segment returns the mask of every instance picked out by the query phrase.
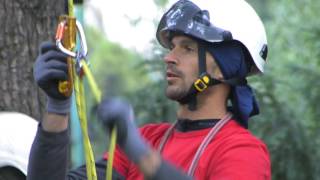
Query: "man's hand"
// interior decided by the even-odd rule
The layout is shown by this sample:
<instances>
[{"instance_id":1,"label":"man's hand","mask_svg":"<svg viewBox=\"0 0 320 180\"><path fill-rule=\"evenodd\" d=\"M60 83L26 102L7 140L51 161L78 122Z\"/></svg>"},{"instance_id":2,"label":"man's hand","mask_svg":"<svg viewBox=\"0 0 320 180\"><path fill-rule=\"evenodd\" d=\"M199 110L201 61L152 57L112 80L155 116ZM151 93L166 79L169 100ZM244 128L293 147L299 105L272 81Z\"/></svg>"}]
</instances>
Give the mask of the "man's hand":
<instances>
[{"instance_id":1,"label":"man's hand","mask_svg":"<svg viewBox=\"0 0 320 180\"><path fill-rule=\"evenodd\" d=\"M106 128L110 130L112 127L116 126L118 130L118 134L117 135L118 141L117 141L120 146L125 152L129 159L136 163L144 156L149 153L150 149L144 141L140 135L138 130L134 122L134 115L133 110L130 104L125 101L118 98L111 98L109 99L104 99L101 103L98 108L98 117L103 123Z\"/></svg>"},{"instance_id":2,"label":"man's hand","mask_svg":"<svg viewBox=\"0 0 320 180\"><path fill-rule=\"evenodd\" d=\"M47 112L65 115L70 111L70 97L67 97L60 93L58 89L58 85L59 81L67 80L68 76L67 60L67 56L61 52L57 49L55 44L48 42L44 42L40 47L40 51L38 56L34 65L34 78L39 87L47 94Z\"/></svg>"},{"instance_id":3,"label":"man's hand","mask_svg":"<svg viewBox=\"0 0 320 180\"><path fill-rule=\"evenodd\" d=\"M162 180L163 179L187 180L191 180L191 178L184 174L178 169L162 160L160 154L148 146L144 141L140 135L134 123L134 119L133 110L130 104L120 99L115 98L111 99L106 99L102 101L98 108L98 116L102 121L108 130L114 126L118 127L118 143L124 151L129 159L131 159L139 168L144 175L146 179Z\"/></svg>"}]
</instances>

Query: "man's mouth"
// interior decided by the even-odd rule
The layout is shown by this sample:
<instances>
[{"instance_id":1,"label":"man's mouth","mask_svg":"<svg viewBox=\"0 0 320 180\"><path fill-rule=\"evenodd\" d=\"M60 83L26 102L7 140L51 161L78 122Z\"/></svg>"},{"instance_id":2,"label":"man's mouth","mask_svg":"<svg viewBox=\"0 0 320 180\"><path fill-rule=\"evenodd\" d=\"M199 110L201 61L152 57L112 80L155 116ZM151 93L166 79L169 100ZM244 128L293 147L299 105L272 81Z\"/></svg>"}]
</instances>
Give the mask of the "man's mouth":
<instances>
[{"instance_id":1,"label":"man's mouth","mask_svg":"<svg viewBox=\"0 0 320 180\"><path fill-rule=\"evenodd\" d=\"M175 82L176 82L177 79L181 77L176 73L171 70L167 70L166 74L166 78L168 85L170 85Z\"/></svg>"},{"instance_id":2,"label":"man's mouth","mask_svg":"<svg viewBox=\"0 0 320 180\"><path fill-rule=\"evenodd\" d=\"M179 77L179 76L171 71L167 71L166 73L166 77L169 78L174 78Z\"/></svg>"},{"instance_id":3,"label":"man's mouth","mask_svg":"<svg viewBox=\"0 0 320 180\"><path fill-rule=\"evenodd\" d=\"M182 72L181 72L173 65L169 64L166 69L166 79L170 85L173 81L175 81L179 78L180 78L184 77L182 76Z\"/></svg>"}]
</instances>

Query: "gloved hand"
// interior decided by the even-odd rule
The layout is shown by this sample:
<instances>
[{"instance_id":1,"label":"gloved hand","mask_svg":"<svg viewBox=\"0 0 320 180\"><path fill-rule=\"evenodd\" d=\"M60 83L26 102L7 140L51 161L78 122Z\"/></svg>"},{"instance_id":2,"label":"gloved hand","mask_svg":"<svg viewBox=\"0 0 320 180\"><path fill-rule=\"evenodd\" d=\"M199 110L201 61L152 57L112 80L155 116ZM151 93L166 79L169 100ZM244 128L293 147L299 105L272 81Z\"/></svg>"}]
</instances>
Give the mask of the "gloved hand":
<instances>
[{"instance_id":1,"label":"gloved hand","mask_svg":"<svg viewBox=\"0 0 320 180\"><path fill-rule=\"evenodd\" d=\"M118 98L111 98L107 99L104 99L100 104L97 111L99 119L103 122L104 126L108 129L111 130L112 127L117 126L117 142L122 149L126 154L129 159L136 163L146 154L150 152L150 149L146 142L143 140L134 122L134 113L132 108L130 104L125 101Z\"/></svg>"},{"instance_id":2,"label":"gloved hand","mask_svg":"<svg viewBox=\"0 0 320 180\"><path fill-rule=\"evenodd\" d=\"M35 81L40 88L47 94L47 112L55 113L60 114L67 114L70 110L70 97L65 96L58 91L58 85L59 81L67 80L68 76L67 60L67 55L59 51L54 43L49 42L41 43L39 54L34 65L33 73Z\"/></svg>"}]
</instances>

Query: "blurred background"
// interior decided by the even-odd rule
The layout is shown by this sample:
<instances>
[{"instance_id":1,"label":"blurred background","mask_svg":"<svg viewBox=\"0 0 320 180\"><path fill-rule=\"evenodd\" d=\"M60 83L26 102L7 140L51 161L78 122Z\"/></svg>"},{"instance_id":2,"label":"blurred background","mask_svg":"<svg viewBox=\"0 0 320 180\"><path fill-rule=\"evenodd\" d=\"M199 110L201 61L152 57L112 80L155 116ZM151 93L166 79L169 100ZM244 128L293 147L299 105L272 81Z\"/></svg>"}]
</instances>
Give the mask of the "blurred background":
<instances>
[{"instance_id":1,"label":"blurred background","mask_svg":"<svg viewBox=\"0 0 320 180\"><path fill-rule=\"evenodd\" d=\"M267 144L272 158L272 174L274 180L285 180L320 179L320 125L318 118L320 114L320 20L320 0L247 0L256 10L264 22L268 38L269 52L265 75L256 77L250 77L249 81L254 89L259 101L261 111L260 115L250 120L249 129ZM173 1L163 0L141 0L137 1L119 0L85 0L76 2L76 15L83 23L89 47L88 61L100 88L106 96L122 96L133 104L137 122L140 126L146 123L166 121L171 122L175 121L175 104L164 97L164 89L165 85L163 73L164 65L162 59L164 51L155 40L155 34L157 23L166 8ZM39 46L42 41L53 40L57 24L57 17L64 12L64 1L37 0L21 1L1 0L0 5L0 80L0 111L16 111L24 113L39 120L44 112L45 100L43 93L37 88L33 80L32 71L33 63L37 55ZM95 103L89 86L85 85L89 124L89 131L96 158L101 158L108 145L108 138L100 123L95 116ZM84 162L80 131L78 127L76 115L73 115L71 130L73 142L71 147L72 151L71 161L73 166L78 166Z\"/></svg>"}]
</instances>

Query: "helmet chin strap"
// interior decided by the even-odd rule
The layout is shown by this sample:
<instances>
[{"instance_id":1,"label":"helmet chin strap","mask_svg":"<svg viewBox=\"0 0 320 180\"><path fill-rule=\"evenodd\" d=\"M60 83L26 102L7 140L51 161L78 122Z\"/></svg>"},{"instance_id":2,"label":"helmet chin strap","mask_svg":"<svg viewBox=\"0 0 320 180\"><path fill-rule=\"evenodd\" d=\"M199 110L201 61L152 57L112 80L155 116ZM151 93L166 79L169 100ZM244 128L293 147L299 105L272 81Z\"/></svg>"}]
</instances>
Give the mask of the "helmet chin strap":
<instances>
[{"instance_id":1,"label":"helmet chin strap","mask_svg":"<svg viewBox=\"0 0 320 180\"><path fill-rule=\"evenodd\" d=\"M207 72L206 69L206 53L205 42L199 41L198 42L198 59L199 75L197 80L193 82L193 83L189 89L188 93L185 96L178 100L179 103L182 104L188 104L188 108L190 111L194 111L197 110L197 99L196 97L199 92L201 92L207 88L209 84L211 77ZM217 83L216 84L222 83L221 82L215 79Z\"/></svg>"},{"instance_id":2,"label":"helmet chin strap","mask_svg":"<svg viewBox=\"0 0 320 180\"><path fill-rule=\"evenodd\" d=\"M202 92L210 86L212 86L217 85L221 83L225 83L230 85L232 86L244 84L248 84L245 78L234 78L222 81L219 80L210 76L207 72L206 65L206 51L208 44L208 43L202 41L198 41L198 59L199 75L197 80L193 83L189 89L188 93L185 96L178 100L179 103L185 105L183 104L188 104L188 110L193 111L197 110L197 94Z\"/></svg>"}]
</instances>

